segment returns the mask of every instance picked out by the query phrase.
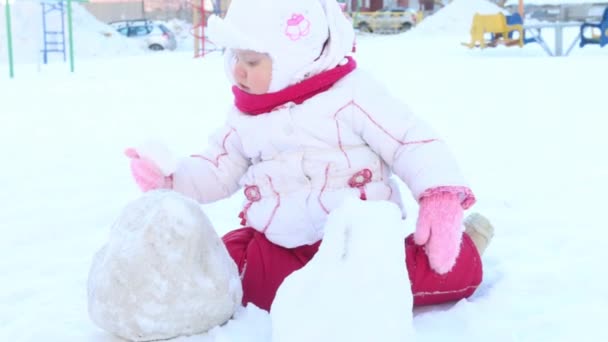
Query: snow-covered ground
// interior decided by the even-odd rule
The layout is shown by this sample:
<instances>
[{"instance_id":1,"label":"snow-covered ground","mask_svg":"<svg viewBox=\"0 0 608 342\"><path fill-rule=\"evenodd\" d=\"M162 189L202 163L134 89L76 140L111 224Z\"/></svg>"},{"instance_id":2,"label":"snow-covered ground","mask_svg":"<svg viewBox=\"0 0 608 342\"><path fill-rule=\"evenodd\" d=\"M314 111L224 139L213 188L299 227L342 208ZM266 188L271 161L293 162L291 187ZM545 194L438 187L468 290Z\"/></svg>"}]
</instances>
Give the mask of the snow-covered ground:
<instances>
[{"instance_id":1,"label":"snow-covered ground","mask_svg":"<svg viewBox=\"0 0 608 342\"><path fill-rule=\"evenodd\" d=\"M460 45L474 12L488 5L481 0L457 0L409 33L393 36L360 36L356 49L360 67L370 70L441 132L453 149L479 200L473 208L490 218L496 227L496 237L484 255L484 283L472 298L455 303L414 309L413 325L419 341L608 341L605 312L608 307L608 277L603 270L608 256L604 196L608 191L606 89L608 49L596 46L576 47L568 58L549 58L539 46L470 50ZM77 60L74 75L63 62L38 68L18 60L15 79L9 81L6 61L0 61L0 204L0 341L120 341L95 326L87 316L86 281L93 254L106 242L109 228L127 203L141 195L131 178L124 149L152 137L166 141L176 153L187 154L205 148L208 134L223 121L224 111L233 101L218 52L201 59L193 59L190 51ZM264 312L252 307L240 310L233 321L204 335L175 339L180 342L242 341L263 342L270 341L270 317ZM240 225L237 216L243 196L239 193L227 200L204 206L220 235ZM405 229L412 232L416 218L416 204L406 195L405 204L409 214ZM377 325L377 341L394 341Z\"/></svg>"}]
</instances>

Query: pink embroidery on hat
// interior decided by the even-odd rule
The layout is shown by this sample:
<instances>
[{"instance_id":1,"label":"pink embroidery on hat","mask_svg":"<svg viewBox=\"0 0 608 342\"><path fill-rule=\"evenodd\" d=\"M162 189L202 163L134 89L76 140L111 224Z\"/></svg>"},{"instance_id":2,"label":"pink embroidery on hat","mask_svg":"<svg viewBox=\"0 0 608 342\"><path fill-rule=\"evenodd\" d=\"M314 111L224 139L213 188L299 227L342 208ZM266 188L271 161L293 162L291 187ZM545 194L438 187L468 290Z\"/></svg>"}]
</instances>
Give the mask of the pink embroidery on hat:
<instances>
[{"instance_id":1,"label":"pink embroidery on hat","mask_svg":"<svg viewBox=\"0 0 608 342\"><path fill-rule=\"evenodd\" d=\"M299 40L310 33L310 21L303 16L302 14L298 14L294 13L287 21L287 26L285 30L285 35L293 41Z\"/></svg>"}]
</instances>

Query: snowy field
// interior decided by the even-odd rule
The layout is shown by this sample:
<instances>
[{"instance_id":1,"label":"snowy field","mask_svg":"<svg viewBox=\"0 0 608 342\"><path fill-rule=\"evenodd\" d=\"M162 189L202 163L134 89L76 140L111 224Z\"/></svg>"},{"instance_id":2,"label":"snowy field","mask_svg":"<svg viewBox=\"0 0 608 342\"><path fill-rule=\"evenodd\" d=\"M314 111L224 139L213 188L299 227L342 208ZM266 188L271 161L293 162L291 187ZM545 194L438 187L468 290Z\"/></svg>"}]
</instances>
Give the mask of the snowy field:
<instances>
[{"instance_id":1,"label":"snowy field","mask_svg":"<svg viewBox=\"0 0 608 342\"><path fill-rule=\"evenodd\" d=\"M608 193L607 118L608 48L591 47L575 48L568 58L550 58L537 46L472 50L462 47L474 11L496 9L479 0L458 0L414 31L396 36L360 36L356 56L360 66L373 72L420 115L432 123L450 143L479 201L472 209L486 215L496 227L496 236L483 258L485 272L483 284L473 297L456 303L414 309L413 326L417 333L415 341L607 341L608 277L603 270L608 259L608 225L606 221L604 195ZM179 52L76 60L76 73L70 74L68 64L57 63L39 68L35 64L17 63L15 80L8 80L8 66L0 63L0 154L3 158L0 181L0 341L72 342L79 341L111 342L120 340L97 328L88 318L86 299L86 281L93 254L106 242L109 228L127 203L141 195L131 178L124 149L150 138L161 138L178 154L194 153L205 147L208 134L220 124L233 96L223 74L222 58L217 52L202 59L192 59L192 52ZM270 319L266 313L251 307L239 311L233 321L204 335L175 339L181 342L242 341L265 342L270 340ZM237 215L243 196L239 193L227 200L204 207L220 235L239 226ZM418 207L406 195L407 231L413 231ZM377 325L377 341L395 341Z\"/></svg>"}]
</instances>

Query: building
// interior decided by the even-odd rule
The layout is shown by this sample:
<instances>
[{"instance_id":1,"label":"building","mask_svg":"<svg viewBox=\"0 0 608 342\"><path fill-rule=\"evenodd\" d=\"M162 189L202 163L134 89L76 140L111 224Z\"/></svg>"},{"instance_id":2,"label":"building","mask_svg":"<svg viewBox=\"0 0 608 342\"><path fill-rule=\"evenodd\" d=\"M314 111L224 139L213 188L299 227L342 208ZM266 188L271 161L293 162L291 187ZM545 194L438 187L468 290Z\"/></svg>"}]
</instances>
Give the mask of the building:
<instances>
[{"instance_id":1,"label":"building","mask_svg":"<svg viewBox=\"0 0 608 342\"><path fill-rule=\"evenodd\" d=\"M90 0L82 5L99 20L105 22L120 20L142 19L140 18L153 19L168 20L176 18L186 20L191 20L193 7L192 4L199 4L204 3L205 11L209 13L225 13L230 0L127 0Z\"/></svg>"}]
</instances>

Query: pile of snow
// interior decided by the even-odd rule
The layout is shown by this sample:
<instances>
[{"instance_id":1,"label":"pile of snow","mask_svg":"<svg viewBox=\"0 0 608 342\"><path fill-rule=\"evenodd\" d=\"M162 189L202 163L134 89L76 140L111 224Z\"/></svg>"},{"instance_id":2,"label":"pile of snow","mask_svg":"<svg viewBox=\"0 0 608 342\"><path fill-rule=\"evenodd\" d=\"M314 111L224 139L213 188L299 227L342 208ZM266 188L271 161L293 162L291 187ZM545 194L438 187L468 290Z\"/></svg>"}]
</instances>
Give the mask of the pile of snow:
<instances>
[{"instance_id":1,"label":"pile of snow","mask_svg":"<svg viewBox=\"0 0 608 342\"><path fill-rule=\"evenodd\" d=\"M159 190L148 192L127 206L112 227L108 243L95 255L89 275L88 286L89 313L93 321L100 327L116 335L130 340L141 341L157 340L204 332L228 321L241 304L242 290L237 268L207 217L196 202L173 191Z\"/></svg>"},{"instance_id":2,"label":"pile of snow","mask_svg":"<svg viewBox=\"0 0 608 342\"><path fill-rule=\"evenodd\" d=\"M404 240L406 233L401 211L395 204L384 201L364 201L349 199L340 207L329 214L325 229L325 236L318 252L308 264L285 279L278 291L271 310L272 342L302 342L313 341L322 342L345 341L415 341L412 312L413 299L410 289L410 282L404 262L405 258ZM369 227L381 227L382 233L378 235L378 230Z\"/></svg>"},{"instance_id":3,"label":"pile of snow","mask_svg":"<svg viewBox=\"0 0 608 342\"><path fill-rule=\"evenodd\" d=\"M500 12L508 14L508 12L496 5L486 0L454 0L436 13L424 19L411 33L414 36L418 35L422 36L433 35L456 35L460 36L469 34L473 17L476 13L483 14L495 14Z\"/></svg>"},{"instance_id":4,"label":"pile of snow","mask_svg":"<svg viewBox=\"0 0 608 342\"><path fill-rule=\"evenodd\" d=\"M104 57L123 55L132 55L144 53L137 41L125 37L121 35L108 25L99 21L84 8L76 3L72 3L74 53L77 58ZM15 63L34 63L42 60L41 51L43 47L42 7L40 1L16 0L11 7L11 16L14 59ZM8 59L6 25L6 19L3 13L0 18L0 63L6 63ZM61 17L59 11L54 11L47 14L47 30L59 31L61 27ZM66 54L69 50L68 43L67 14L66 9L65 14ZM59 60L63 58L61 53L49 53L49 60Z\"/></svg>"},{"instance_id":5,"label":"pile of snow","mask_svg":"<svg viewBox=\"0 0 608 342\"><path fill-rule=\"evenodd\" d=\"M77 4L73 4L73 28L75 48L75 53L77 57L108 57L120 55L130 55L141 54L147 52L147 46L142 46L137 40L127 38L119 33L112 27L98 20L85 8Z\"/></svg>"},{"instance_id":6,"label":"pile of snow","mask_svg":"<svg viewBox=\"0 0 608 342\"><path fill-rule=\"evenodd\" d=\"M158 139L151 139L153 140L148 140L141 144L136 148L136 152L140 158L151 161L158 166L164 176L168 176L174 173L178 166L178 159L172 151L168 147L166 143Z\"/></svg>"},{"instance_id":7,"label":"pile of snow","mask_svg":"<svg viewBox=\"0 0 608 342\"><path fill-rule=\"evenodd\" d=\"M192 22L174 18L167 21L156 20L156 22L162 23L174 33L177 41L177 49L181 51L194 51L194 32L198 35L205 35L205 32L199 28L194 29ZM220 50L222 49L217 46L211 41L207 40L205 43L205 51L210 52Z\"/></svg>"}]
</instances>

